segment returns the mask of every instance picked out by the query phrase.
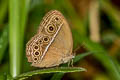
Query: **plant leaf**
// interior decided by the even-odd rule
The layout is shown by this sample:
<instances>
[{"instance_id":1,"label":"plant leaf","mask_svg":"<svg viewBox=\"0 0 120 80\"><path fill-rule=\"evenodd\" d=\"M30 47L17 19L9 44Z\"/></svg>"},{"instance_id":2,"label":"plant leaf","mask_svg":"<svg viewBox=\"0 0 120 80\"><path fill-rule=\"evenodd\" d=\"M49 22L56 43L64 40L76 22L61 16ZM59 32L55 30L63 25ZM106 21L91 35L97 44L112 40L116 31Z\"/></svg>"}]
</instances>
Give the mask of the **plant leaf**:
<instances>
[{"instance_id":1,"label":"plant leaf","mask_svg":"<svg viewBox=\"0 0 120 80\"><path fill-rule=\"evenodd\" d=\"M4 29L0 37L0 64L1 62L1 61L3 58L4 53L6 48L7 48L8 42L8 26L7 24L4 28Z\"/></svg>"},{"instance_id":2,"label":"plant leaf","mask_svg":"<svg viewBox=\"0 0 120 80\"><path fill-rule=\"evenodd\" d=\"M77 72L86 71L86 69L79 67L55 67L57 68L53 68L43 69L37 70L25 73L22 74L17 76L15 79L21 79L25 77L26 78L30 76L41 74L50 73L54 73L59 72L64 73L73 72Z\"/></svg>"}]
</instances>

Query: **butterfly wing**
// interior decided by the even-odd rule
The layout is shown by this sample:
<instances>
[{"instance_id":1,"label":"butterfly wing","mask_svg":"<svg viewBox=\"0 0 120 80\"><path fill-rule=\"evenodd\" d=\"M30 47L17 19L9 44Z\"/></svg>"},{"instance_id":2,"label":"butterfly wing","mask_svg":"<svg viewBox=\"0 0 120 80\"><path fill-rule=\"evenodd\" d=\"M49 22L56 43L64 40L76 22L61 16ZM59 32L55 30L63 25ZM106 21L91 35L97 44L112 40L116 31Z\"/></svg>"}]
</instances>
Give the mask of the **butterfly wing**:
<instances>
[{"instance_id":1,"label":"butterfly wing","mask_svg":"<svg viewBox=\"0 0 120 80\"><path fill-rule=\"evenodd\" d=\"M68 26L67 22L63 16L59 11L53 10L55 11L51 11L46 14L41 23L38 31L37 35L34 36L27 44L26 52L27 52L26 54L29 62L32 62L32 66L39 67L50 67L58 65L62 63L66 63L67 62L72 58L73 58L72 52L72 48L73 44L71 32L69 28L69 24Z\"/></svg>"}]
</instances>

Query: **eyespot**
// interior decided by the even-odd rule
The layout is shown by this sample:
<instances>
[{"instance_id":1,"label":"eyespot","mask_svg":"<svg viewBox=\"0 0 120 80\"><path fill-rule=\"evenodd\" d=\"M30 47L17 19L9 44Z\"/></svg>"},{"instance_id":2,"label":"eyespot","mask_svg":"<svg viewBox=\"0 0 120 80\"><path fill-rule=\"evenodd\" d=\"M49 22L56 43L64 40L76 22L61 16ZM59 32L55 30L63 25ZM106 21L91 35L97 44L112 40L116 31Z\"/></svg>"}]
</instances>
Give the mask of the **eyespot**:
<instances>
[{"instance_id":1,"label":"eyespot","mask_svg":"<svg viewBox=\"0 0 120 80\"><path fill-rule=\"evenodd\" d=\"M49 26L48 26L47 30L48 28L48 32L54 32L55 27L51 25Z\"/></svg>"},{"instance_id":2,"label":"eyespot","mask_svg":"<svg viewBox=\"0 0 120 80\"><path fill-rule=\"evenodd\" d=\"M49 29L51 31L55 30L54 29L53 26L50 26Z\"/></svg>"},{"instance_id":3,"label":"eyespot","mask_svg":"<svg viewBox=\"0 0 120 80\"><path fill-rule=\"evenodd\" d=\"M38 59L37 57L34 57L34 58L35 63Z\"/></svg>"},{"instance_id":4,"label":"eyespot","mask_svg":"<svg viewBox=\"0 0 120 80\"><path fill-rule=\"evenodd\" d=\"M36 57L37 56L40 54L37 50L35 53Z\"/></svg>"},{"instance_id":5,"label":"eyespot","mask_svg":"<svg viewBox=\"0 0 120 80\"><path fill-rule=\"evenodd\" d=\"M38 48L36 51L35 49L33 53L34 57L39 56L41 56L42 52L40 51L42 51L41 46L37 46Z\"/></svg>"},{"instance_id":6,"label":"eyespot","mask_svg":"<svg viewBox=\"0 0 120 80\"><path fill-rule=\"evenodd\" d=\"M43 41L41 40L39 40L39 42L41 45Z\"/></svg>"},{"instance_id":7,"label":"eyespot","mask_svg":"<svg viewBox=\"0 0 120 80\"><path fill-rule=\"evenodd\" d=\"M35 64L37 63L35 62L34 62Z\"/></svg>"},{"instance_id":8,"label":"eyespot","mask_svg":"<svg viewBox=\"0 0 120 80\"><path fill-rule=\"evenodd\" d=\"M50 24L50 25L47 26L46 31L48 34L52 34L56 32L57 28L56 26Z\"/></svg>"},{"instance_id":9,"label":"eyespot","mask_svg":"<svg viewBox=\"0 0 120 80\"><path fill-rule=\"evenodd\" d=\"M44 41L48 41L48 38L46 37L45 36Z\"/></svg>"},{"instance_id":10,"label":"eyespot","mask_svg":"<svg viewBox=\"0 0 120 80\"><path fill-rule=\"evenodd\" d=\"M40 47L36 44L34 44L33 47L34 50L38 50L39 48Z\"/></svg>"},{"instance_id":11,"label":"eyespot","mask_svg":"<svg viewBox=\"0 0 120 80\"><path fill-rule=\"evenodd\" d=\"M62 20L57 16L53 18L55 19L53 21L56 26L59 26L62 22Z\"/></svg>"},{"instance_id":12,"label":"eyespot","mask_svg":"<svg viewBox=\"0 0 120 80\"><path fill-rule=\"evenodd\" d=\"M43 41L40 40L39 42L41 43Z\"/></svg>"},{"instance_id":13,"label":"eyespot","mask_svg":"<svg viewBox=\"0 0 120 80\"><path fill-rule=\"evenodd\" d=\"M44 42L47 43L49 42L50 38L48 36L44 36L43 39Z\"/></svg>"},{"instance_id":14,"label":"eyespot","mask_svg":"<svg viewBox=\"0 0 120 80\"><path fill-rule=\"evenodd\" d=\"M38 46L33 47L36 49L38 49Z\"/></svg>"}]
</instances>

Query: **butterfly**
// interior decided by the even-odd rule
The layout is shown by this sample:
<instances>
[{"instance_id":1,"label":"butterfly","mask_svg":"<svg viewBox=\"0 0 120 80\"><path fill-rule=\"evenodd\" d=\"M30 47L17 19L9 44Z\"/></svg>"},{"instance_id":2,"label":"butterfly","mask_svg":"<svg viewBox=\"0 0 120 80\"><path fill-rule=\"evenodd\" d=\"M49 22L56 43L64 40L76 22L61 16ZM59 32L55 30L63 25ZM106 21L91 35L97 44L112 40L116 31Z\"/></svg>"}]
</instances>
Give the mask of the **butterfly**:
<instances>
[{"instance_id":1,"label":"butterfly","mask_svg":"<svg viewBox=\"0 0 120 80\"><path fill-rule=\"evenodd\" d=\"M74 58L74 54L72 52L73 47L73 43L72 34L69 26L65 18L62 14L62 13L56 10L52 10L48 12L43 18L40 24L37 34L30 39L26 45L26 56L28 60L28 62L31 62L32 64L32 66L36 67L40 67L40 68L44 67L48 67L59 66L61 64L66 63L72 59Z\"/></svg>"}]
</instances>

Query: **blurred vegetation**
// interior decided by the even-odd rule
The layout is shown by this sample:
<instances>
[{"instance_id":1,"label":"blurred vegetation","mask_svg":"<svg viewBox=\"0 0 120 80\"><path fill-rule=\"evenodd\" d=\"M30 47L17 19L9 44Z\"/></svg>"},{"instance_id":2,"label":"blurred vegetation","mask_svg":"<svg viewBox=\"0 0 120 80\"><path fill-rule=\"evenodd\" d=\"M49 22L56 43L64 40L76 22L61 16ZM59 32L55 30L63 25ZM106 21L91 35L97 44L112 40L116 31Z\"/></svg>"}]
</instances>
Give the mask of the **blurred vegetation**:
<instances>
[{"instance_id":1,"label":"blurred vegetation","mask_svg":"<svg viewBox=\"0 0 120 80\"><path fill-rule=\"evenodd\" d=\"M120 14L120 1L118 0L0 0L0 80L11 80L15 79L38 80L42 79L43 80L120 80ZM30 63L28 63L25 54L25 46L28 40L36 33L43 16L49 11L52 10L56 10L54 9L61 11L67 20L70 26L72 32L74 44L74 50L72 51L76 51L76 56L73 60L74 64L74 67L67 67L67 64L63 64L59 66L61 67L55 68L41 69L35 68L30 66ZM75 72L73 73L67 73L69 72ZM86 71L84 72L79 72L81 71ZM82 67L84 68L79 68Z\"/></svg>"}]
</instances>

